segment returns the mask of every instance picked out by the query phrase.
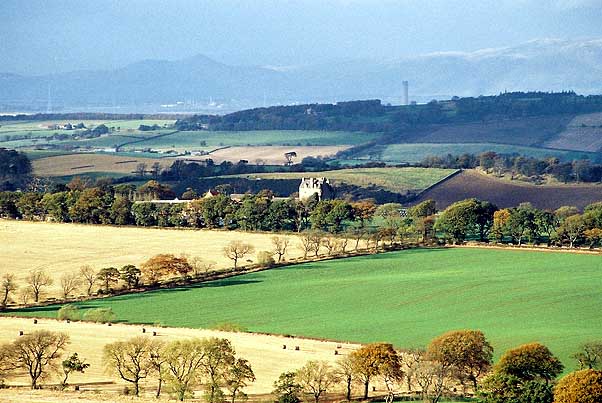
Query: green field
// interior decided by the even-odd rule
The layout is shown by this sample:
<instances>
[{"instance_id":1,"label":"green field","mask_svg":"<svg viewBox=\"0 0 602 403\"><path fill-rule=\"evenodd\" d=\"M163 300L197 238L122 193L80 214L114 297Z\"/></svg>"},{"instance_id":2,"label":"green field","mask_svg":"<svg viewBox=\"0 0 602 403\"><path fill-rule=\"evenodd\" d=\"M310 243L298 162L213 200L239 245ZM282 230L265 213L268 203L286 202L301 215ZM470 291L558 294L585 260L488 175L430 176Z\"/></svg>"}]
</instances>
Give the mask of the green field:
<instances>
[{"instance_id":1,"label":"green field","mask_svg":"<svg viewBox=\"0 0 602 403\"><path fill-rule=\"evenodd\" d=\"M576 159L595 158L595 153L575 151L549 149L506 144L484 143L405 143L403 144L393 144L385 146L377 146L366 154L366 160L370 154L372 159L393 163L418 163L428 156L444 156L448 154L459 155L464 153L477 154L488 151L492 151L502 154L518 154L538 158L553 157L557 157L565 161L571 161Z\"/></svg>"},{"instance_id":2,"label":"green field","mask_svg":"<svg viewBox=\"0 0 602 403\"><path fill-rule=\"evenodd\" d=\"M404 167L402 168L366 168L344 169L332 171L318 172L312 172L311 177L326 177L331 180L337 182L345 183L362 187L379 187L386 190L394 192L402 192L410 190L422 190L432 185L454 172L456 170L450 169L426 168ZM235 175L239 177L273 179L298 179L309 176L309 173L297 172L292 172L288 173L273 173L242 175Z\"/></svg>"},{"instance_id":3,"label":"green field","mask_svg":"<svg viewBox=\"0 0 602 403\"><path fill-rule=\"evenodd\" d=\"M352 145L369 142L378 136L374 134L362 133L315 131L246 131L240 132L234 131L230 132L208 131L179 132L168 136L137 143L135 147L155 148L159 149L166 148L209 149L225 146L268 145L316 145L320 146L333 145Z\"/></svg>"},{"instance_id":4,"label":"green field","mask_svg":"<svg viewBox=\"0 0 602 403\"><path fill-rule=\"evenodd\" d=\"M562 360L569 369L575 366L570 356L582 342L602 338L602 261L600 256L564 253L470 249L415 249L400 252L306 264L241 276L192 287L109 298L80 304L85 308L111 306L120 320L135 323L160 323L168 326L207 327L226 322L239 324L252 331L299 335L363 342L388 341L399 347L423 347L434 337L446 331L456 329L482 329L491 341L498 356L506 349L523 343L538 341L548 345ZM19 311L21 315L55 317L57 306Z\"/></svg>"}]
</instances>

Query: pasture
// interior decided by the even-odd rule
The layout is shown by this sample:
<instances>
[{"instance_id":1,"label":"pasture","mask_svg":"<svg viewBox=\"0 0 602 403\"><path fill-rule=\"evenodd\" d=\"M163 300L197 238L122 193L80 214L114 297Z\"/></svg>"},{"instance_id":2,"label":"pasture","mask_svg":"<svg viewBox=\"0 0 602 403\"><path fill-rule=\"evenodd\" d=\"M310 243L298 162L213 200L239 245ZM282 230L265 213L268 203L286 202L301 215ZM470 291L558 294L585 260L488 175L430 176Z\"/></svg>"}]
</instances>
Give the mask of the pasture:
<instances>
[{"instance_id":1,"label":"pasture","mask_svg":"<svg viewBox=\"0 0 602 403\"><path fill-rule=\"evenodd\" d=\"M575 368L575 363L570 357L582 342L601 338L600 327L602 320L600 285L602 281L602 261L598 255L547 252L464 248L417 249L360 257L303 264L261 272L174 290L164 290L97 300L79 304L81 308L111 307L119 320L128 323L161 323L168 326L209 328L223 322L236 323L252 331L306 336L358 342L388 341L401 348L423 347L434 337L452 329L479 329L484 331L494 347L497 357L507 349L520 344L536 341L546 344L564 363L567 371ZM27 316L54 317L59 306L19 310L15 314Z\"/></svg>"},{"instance_id":2,"label":"pasture","mask_svg":"<svg viewBox=\"0 0 602 403\"><path fill-rule=\"evenodd\" d=\"M346 169L322 172L300 173L295 172L285 173L272 173L241 175L237 175L240 177L270 179L300 179L304 177L326 177L335 183L339 182L362 187L375 187L398 193L413 190L422 190L436 183L456 171L452 169L424 168L405 167L403 168L368 168Z\"/></svg>"},{"instance_id":3,"label":"pasture","mask_svg":"<svg viewBox=\"0 0 602 403\"><path fill-rule=\"evenodd\" d=\"M48 296L56 297L60 295L60 278L64 273L77 272L82 265L90 265L97 270L104 267L120 267L127 264L139 265L154 255L162 253L185 254L191 257L201 257L207 262L214 262L217 268L231 267L232 263L223 254L222 249L231 240L241 240L254 245L256 251L270 250L272 234L225 231L139 228L32 222L7 220L0 220L0 243L3 247L0 257L0 273L10 272L16 274L20 286L24 284L24 279L29 271L38 267L44 267L54 277L54 285L49 291ZM291 235L291 241L287 257L292 258L302 256L296 237ZM244 259L255 259L255 255L250 255Z\"/></svg>"}]
</instances>

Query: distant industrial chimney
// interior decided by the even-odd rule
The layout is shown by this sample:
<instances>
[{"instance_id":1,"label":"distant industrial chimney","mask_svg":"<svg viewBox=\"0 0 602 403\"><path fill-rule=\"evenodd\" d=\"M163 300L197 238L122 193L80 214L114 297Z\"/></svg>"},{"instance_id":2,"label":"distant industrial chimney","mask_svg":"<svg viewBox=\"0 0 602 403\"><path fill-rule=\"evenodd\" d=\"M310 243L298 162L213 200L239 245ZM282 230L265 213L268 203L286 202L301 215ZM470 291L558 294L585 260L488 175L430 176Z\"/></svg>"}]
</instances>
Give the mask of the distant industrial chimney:
<instances>
[{"instance_id":1,"label":"distant industrial chimney","mask_svg":"<svg viewBox=\"0 0 602 403\"><path fill-rule=\"evenodd\" d=\"M402 86L403 90L402 97L402 105L408 105L410 104L409 99L409 82L407 81L402 81Z\"/></svg>"}]
</instances>

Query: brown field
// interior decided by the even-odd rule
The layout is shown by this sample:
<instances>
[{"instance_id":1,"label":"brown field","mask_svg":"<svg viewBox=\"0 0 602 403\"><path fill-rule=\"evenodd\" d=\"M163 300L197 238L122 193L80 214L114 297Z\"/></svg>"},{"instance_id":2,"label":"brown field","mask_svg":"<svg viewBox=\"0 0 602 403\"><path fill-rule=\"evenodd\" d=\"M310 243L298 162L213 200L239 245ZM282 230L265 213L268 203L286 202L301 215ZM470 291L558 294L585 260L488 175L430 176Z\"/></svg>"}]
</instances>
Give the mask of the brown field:
<instances>
[{"instance_id":1,"label":"brown field","mask_svg":"<svg viewBox=\"0 0 602 403\"><path fill-rule=\"evenodd\" d=\"M255 246L256 251L270 250L272 234L226 231L171 229L159 229L34 222L7 220L0 220L0 244L4 246L0 258L0 273L8 272L15 273L21 286L29 270L39 267L45 268L54 278L54 285L49 290L48 296L56 297L60 296L60 278L62 274L77 271L83 265L88 264L97 269L105 267L120 267L127 264L139 265L150 257L160 253L186 254L190 257L200 257L209 262L214 262L217 268L231 267L231 261L223 256L222 248L231 240L242 240ZM286 258L302 257L295 235L287 235L291 240ZM245 259L256 259L254 254Z\"/></svg>"},{"instance_id":2,"label":"brown field","mask_svg":"<svg viewBox=\"0 0 602 403\"><path fill-rule=\"evenodd\" d=\"M435 125L415 133L404 134L404 141L424 143L475 143L473 142L510 144L527 146L538 145L554 137L565 128L575 115L556 116L534 117L461 124Z\"/></svg>"},{"instance_id":3,"label":"brown field","mask_svg":"<svg viewBox=\"0 0 602 403\"><path fill-rule=\"evenodd\" d=\"M235 348L238 356L249 359L257 379L245 392L252 394L268 394L273 388L273 383L282 372L294 370L302 366L309 360L325 360L334 363L337 358L357 348L358 344L352 344L277 336L246 333L236 333L197 329L175 328L159 328L147 327L147 334L157 331L157 339L164 341L186 338L220 337L229 339ZM90 364L90 368L83 374L74 374L70 380L70 384L80 384L82 390L99 390L116 393L122 390L125 384L103 371L102 360L102 349L105 344L119 340L125 340L137 335L142 335L142 326L116 324L109 326L100 324L67 322L45 319L39 319L35 326L32 319L1 317L0 322L0 342L8 342L17 338L21 329L27 334L40 329L67 333L71 341L66 351L67 354L76 352ZM14 390L0 390L0 402L11 401L17 402L24 392L16 393L12 400L8 398ZM10 385L27 385L28 377L24 374L8 380ZM144 383L143 392L149 397L152 393L156 383L152 379ZM54 377L45 382L48 384L57 382L60 378ZM75 402L78 395L73 393L69 395ZM294 346L299 346L299 351L295 351ZM334 354L335 350L339 350L339 355ZM103 383L95 386L91 383ZM34 400L38 401L54 401L52 400Z\"/></svg>"},{"instance_id":4,"label":"brown field","mask_svg":"<svg viewBox=\"0 0 602 403\"><path fill-rule=\"evenodd\" d=\"M544 144L546 147L557 148L580 151L587 151L596 152L602 149L602 113L592 113L577 116L568 124L566 129L560 133L555 137Z\"/></svg>"},{"instance_id":5,"label":"brown field","mask_svg":"<svg viewBox=\"0 0 602 403\"><path fill-rule=\"evenodd\" d=\"M459 174L437 185L422 193L414 203L418 203L424 200L431 199L436 200L438 209L443 209L454 202L473 197L491 202L502 208L516 206L522 202L531 202L535 207L543 209L555 209L561 206L568 205L575 206L581 209L591 203L602 200L602 185L596 184L558 185L534 185L497 179L478 172L474 170L465 170Z\"/></svg>"},{"instance_id":6,"label":"brown field","mask_svg":"<svg viewBox=\"0 0 602 403\"><path fill-rule=\"evenodd\" d=\"M249 163L255 163L259 160L266 164L277 164L281 165L285 163L284 153L292 151L296 152L297 156L293 162L301 162L302 159L309 156L317 157L318 156L329 156L351 147L346 145L340 146L249 146L231 147L215 151L208 156L198 158L203 160L210 156L215 162L229 161L236 162L242 159L249 161Z\"/></svg>"},{"instance_id":7,"label":"brown field","mask_svg":"<svg viewBox=\"0 0 602 403\"><path fill-rule=\"evenodd\" d=\"M33 165L34 173L39 176L59 176L83 174L95 172L108 172L125 174L129 174L133 173L137 165L144 162L149 170L153 163L158 161L164 169L169 167L174 159L158 159L135 157L81 153L77 154L64 155L41 158L33 161Z\"/></svg>"}]
</instances>

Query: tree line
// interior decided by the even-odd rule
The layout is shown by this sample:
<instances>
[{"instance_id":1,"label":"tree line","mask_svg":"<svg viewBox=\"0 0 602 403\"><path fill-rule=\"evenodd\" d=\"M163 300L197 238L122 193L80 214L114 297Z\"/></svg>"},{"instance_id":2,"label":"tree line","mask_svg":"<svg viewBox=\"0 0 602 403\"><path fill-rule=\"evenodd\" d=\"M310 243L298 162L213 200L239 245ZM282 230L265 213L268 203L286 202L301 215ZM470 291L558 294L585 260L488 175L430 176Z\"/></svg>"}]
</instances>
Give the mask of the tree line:
<instances>
[{"instance_id":1,"label":"tree line","mask_svg":"<svg viewBox=\"0 0 602 403\"><path fill-rule=\"evenodd\" d=\"M419 396L424 402L437 403L446 397L477 396L482 403L597 403L602 397L602 341L586 343L573 355L581 368L557 381L565 366L544 344L530 343L510 349L503 354L497 363L493 362L493 348L482 332L475 330L449 331L435 338L423 349L397 350L389 343L368 344L341 356L335 363L311 360L298 369L281 373L274 383L273 395L278 403L298 403L303 400L318 403L328 394L343 388L346 402L358 398L365 400L369 398L371 384L380 381L386 388L385 402L391 403L403 388L406 394ZM245 388L257 379L247 359L238 357L230 341L224 338L187 339L165 342L149 336L136 336L127 340L113 342L104 346L102 361L108 374L115 375L127 384L122 393L138 396L151 379L155 383L154 394L158 399L164 390L180 401L193 397L195 388L202 387L204 400L208 403L246 401ZM5 380L24 370L29 374L31 387L35 390L54 373L61 373L61 389L68 387L68 378L73 373L83 373L91 366L75 353L60 361L69 344L69 336L63 333L40 330L19 337L13 342L0 345L0 379Z\"/></svg>"},{"instance_id":2,"label":"tree line","mask_svg":"<svg viewBox=\"0 0 602 403\"><path fill-rule=\"evenodd\" d=\"M518 155L500 154L489 151L477 155L467 153L459 155L433 156L427 156L419 165L423 167L436 168L467 169L480 168L497 176L501 176L509 174L514 178L537 183L542 181L545 174L565 183L572 182L602 182L602 164L592 162L588 159L581 159L570 162L563 162L555 157L542 158L528 157Z\"/></svg>"}]
</instances>

